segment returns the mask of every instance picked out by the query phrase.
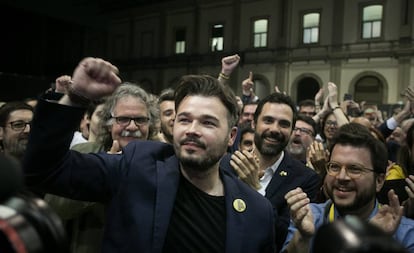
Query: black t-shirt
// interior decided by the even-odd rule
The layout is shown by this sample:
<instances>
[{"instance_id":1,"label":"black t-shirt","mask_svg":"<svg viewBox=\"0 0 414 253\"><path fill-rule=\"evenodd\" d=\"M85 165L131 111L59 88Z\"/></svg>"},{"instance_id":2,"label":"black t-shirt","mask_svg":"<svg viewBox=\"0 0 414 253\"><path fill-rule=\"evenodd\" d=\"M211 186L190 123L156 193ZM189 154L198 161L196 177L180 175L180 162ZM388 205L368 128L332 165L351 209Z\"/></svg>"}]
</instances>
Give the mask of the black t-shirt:
<instances>
[{"instance_id":1,"label":"black t-shirt","mask_svg":"<svg viewBox=\"0 0 414 253\"><path fill-rule=\"evenodd\" d=\"M163 253L179 253L193 252L202 253L225 252L226 222L225 203L224 196L212 196L198 189L182 176L181 177L173 211L168 229L164 246Z\"/></svg>"}]
</instances>

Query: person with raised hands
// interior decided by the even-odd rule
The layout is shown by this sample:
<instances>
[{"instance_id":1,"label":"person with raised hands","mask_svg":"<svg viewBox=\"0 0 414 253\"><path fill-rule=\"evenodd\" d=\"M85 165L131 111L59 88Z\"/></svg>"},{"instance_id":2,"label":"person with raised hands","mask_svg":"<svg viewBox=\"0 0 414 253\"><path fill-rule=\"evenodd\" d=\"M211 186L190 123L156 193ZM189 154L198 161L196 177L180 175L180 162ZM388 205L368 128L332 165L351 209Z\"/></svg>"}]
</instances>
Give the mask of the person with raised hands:
<instances>
[{"instance_id":1,"label":"person with raised hands","mask_svg":"<svg viewBox=\"0 0 414 253\"><path fill-rule=\"evenodd\" d=\"M245 151L237 151L229 157L225 156L221 161L223 167L230 171L234 171L242 180L268 199L276 211L278 215L275 226L276 240L279 250L286 237L290 217L287 203L284 197L287 192L298 187L302 187L308 194L312 200L315 199L320 185L320 179L315 172L285 150L289 142L291 136L296 126L297 114L296 106L290 97L282 93L272 93L259 101L253 120L253 127L255 131L254 140L255 148L253 153Z\"/></svg>"},{"instance_id":2,"label":"person with raised hands","mask_svg":"<svg viewBox=\"0 0 414 253\"><path fill-rule=\"evenodd\" d=\"M253 76L253 72L251 71L250 70L248 78L242 81L242 100L244 104L247 104L253 102L257 102L259 99L255 94L253 90L254 84Z\"/></svg>"},{"instance_id":3,"label":"person with raised hands","mask_svg":"<svg viewBox=\"0 0 414 253\"><path fill-rule=\"evenodd\" d=\"M219 161L234 140L238 111L234 94L228 86L223 85L214 77L202 75L188 75L181 78L175 92L176 117L173 129L173 145L155 141L132 141L118 154L96 153L84 154L68 149L71 136L83 114L85 105L90 101L109 95L120 85L121 81L117 75L118 69L110 63L101 59L87 58L82 61L75 70L68 94L57 103L40 100L33 121L33 127L23 166L27 186L75 199L101 202L107 206L105 233L102 248L103 252L145 252L158 253L181 252L237 252L241 253L260 252L275 253L274 232L274 213L271 205L266 199L239 180L220 168Z\"/></svg>"},{"instance_id":4,"label":"person with raised hands","mask_svg":"<svg viewBox=\"0 0 414 253\"><path fill-rule=\"evenodd\" d=\"M331 82L328 82L328 103L335 116L337 123L339 127L345 124L349 123L349 119L347 117L345 113L345 109L341 107L340 103L338 101L338 89L335 83Z\"/></svg>"},{"instance_id":5,"label":"person with raised hands","mask_svg":"<svg viewBox=\"0 0 414 253\"><path fill-rule=\"evenodd\" d=\"M383 187L387 163L387 152L384 144L375 138L365 126L355 123L350 123L342 126L337 132L332 142L329 161L326 165L326 173L324 188L330 199L320 204L311 203L307 194L302 189L297 188L287 193L285 197L290 209L291 221L288 234L282 252L310 252L316 230L322 225L349 215L355 215L362 219L367 220L379 227L388 234L392 234L409 252L414 252L414 220L403 217L403 208L400 204L398 197L393 190L388 191L389 205L379 205L376 196L377 192Z\"/></svg>"},{"instance_id":6,"label":"person with raised hands","mask_svg":"<svg viewBox=\"0 0 414 253\"><path fill-rule=\"evenodd\" d=\"M228 84L228 82L232 73L234 70L238 65L240 60L240 56L238 54L234 54L234 55L227 56L222 58L221 63L221 70L219 74L218 79L222 84Z\"/></svg>"}]
</instances>

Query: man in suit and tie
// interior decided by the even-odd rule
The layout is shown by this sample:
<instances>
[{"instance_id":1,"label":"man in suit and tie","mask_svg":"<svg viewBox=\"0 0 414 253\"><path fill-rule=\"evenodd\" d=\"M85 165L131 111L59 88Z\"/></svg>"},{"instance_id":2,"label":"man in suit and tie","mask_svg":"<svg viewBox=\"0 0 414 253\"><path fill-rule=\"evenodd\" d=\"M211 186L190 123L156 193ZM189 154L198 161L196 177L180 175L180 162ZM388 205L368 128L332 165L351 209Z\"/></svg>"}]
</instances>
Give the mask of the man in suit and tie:
<instances>
[{"instance_id":1,"label":"man in suit and tie","mask_svg":"<svg viewBox=\"0 0 414 253\"><path fill-rule=\"evenodd\" d=\"M255 130L255 138L254 136L255 147L254 154L246 151L236 151L231 157L230 163L225 159L221 160L224 168L229 169L229 163L242 179L256 189L271 202L278 215L275 229L277 246L282 245L286 236L290 218L289 211L284 195L291 190L300 187L307 193L311 200L314 200L319 189L320 185L320 180L317 174L298 160L292 157L289 153L284 151L288 143L297 118L297 113L295 105L289 96L279 93L273 93L262 99L259 103L255 112L253 125ZM264 171L264 175L259 178L258 174L263 174Z\"/></svg>"},{"instance_id":2,"label":"man in suit and tie","mask_svg":"<svg viewBox=\"0 0 414 253\"><path fill-rule=\"evenodd\" d=\"M115 66L101 59L85 58L76 69L67 94L56 103L40 99L34 118L32 130L24 163L25 178L27 186L75 199L102 202L107 205L107 217L102 252L139 252L158 253L181 252L238 252L243 253L274 252L274 220L272 206L265 198L234 177L219 169L219 160L234 141L238 111L235 97L228 87L220 84L217 79L207 76L194 75L182 77L175 93L175 103L176 117L173 129L173 145L160 142L132 141L118 154L97 153L83 154L69 149L69 143L89 101L110 95L120 83ZM121 120L126 124L138 124L141 118L125 115Z\"/></svg>"}]
</instances>

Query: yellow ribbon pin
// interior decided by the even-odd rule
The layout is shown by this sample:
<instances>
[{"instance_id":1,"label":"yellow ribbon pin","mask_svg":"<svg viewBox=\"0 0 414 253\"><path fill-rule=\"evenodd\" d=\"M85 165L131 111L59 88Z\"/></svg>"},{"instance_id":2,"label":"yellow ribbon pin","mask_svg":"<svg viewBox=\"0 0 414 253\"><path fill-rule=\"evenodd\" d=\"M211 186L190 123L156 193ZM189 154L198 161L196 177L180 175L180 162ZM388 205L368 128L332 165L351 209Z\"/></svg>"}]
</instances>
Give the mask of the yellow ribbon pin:
<instances>
[{"instance_id":1,"label":"yellow ribbon pin","mask_svg":"<svg viewBox=\"0 0 414 253\"><path fill-rule=\"evenodd\" d=\"M246 206L245 202L241 199L235 199L233 202L233 208L238 212L244 212L246 210Z\"/></svg>"},{"instance_id":2,"label":"yellow ribbon pin","mask_svg":"<svg viewBox=\"0 0 414 253\"><path fill-rule=\"evenodd\" d=\"M286 176L289 174L285 171L282 171L278 174L281 176Z\"/></svg>"}]
</instances>

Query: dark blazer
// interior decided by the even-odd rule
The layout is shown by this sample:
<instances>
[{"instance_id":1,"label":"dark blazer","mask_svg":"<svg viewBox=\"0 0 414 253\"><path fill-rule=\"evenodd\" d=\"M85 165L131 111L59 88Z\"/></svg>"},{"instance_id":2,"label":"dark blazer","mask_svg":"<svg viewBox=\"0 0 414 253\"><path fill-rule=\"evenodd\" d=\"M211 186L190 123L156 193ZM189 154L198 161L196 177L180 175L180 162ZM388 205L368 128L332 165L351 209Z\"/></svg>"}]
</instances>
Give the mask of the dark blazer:
<instances>
[{"instance_id":1,"label":"dark blazer","mask_svg":"<svg viewBox=\"0 0 414 253\"><path fill-rule=\"evenodd\" d=\"M72 134L83 114L83 110L46 102L40 100L33 121L30 138L24 163L25 178L28 186L74 199L104 202L108 207L108 212L103 245L103 252L162 252L180 178L179 162L171 145L158 142L136 141L127 146L120 155L110 155L105 153L93 154L83 154L68 149ZM226 216L226 252L232 253L237 252L274 252L273 214L271 204L259 194L225 172L219 171L224 185ZM232 204L237 198L245 201L246 209L242 212L236 211Z\"/></svg>"},{"instance_id":2,"label":"dark blazer","mask_svg":"<svg viewBox=\"0 0 414 253\"><path fill-rule=\"evenodd\" d=\"M389 137L392 133L394 131L393 129L389 129L386 122L388 121L386 120L376 128L382 133L382 134L384 138L385 139Z\"/></svg>"},{"instance_id":3,"label":"dark blazer","mask_svg":"<svg viewBox=\"0 0 414 253\"><path fill-rule=\"evenodd\" d=\"M267 187L265 196L271 203L277 214L275 230L277 248L281 249L287 234L287 230L289 225L290 217L289 209L286 201L284 197L287 192L300 186L308 195L311 201L315 201L318 192L321 185L321 181L318 175L311 169L307 167L301 162L294 158L287 152L285 150L283 159ZM233 171L229 162L230 158L230 155L226 155L221 161L221 167L227 169L225 170Z\"/></svg>"}]
</instances>

